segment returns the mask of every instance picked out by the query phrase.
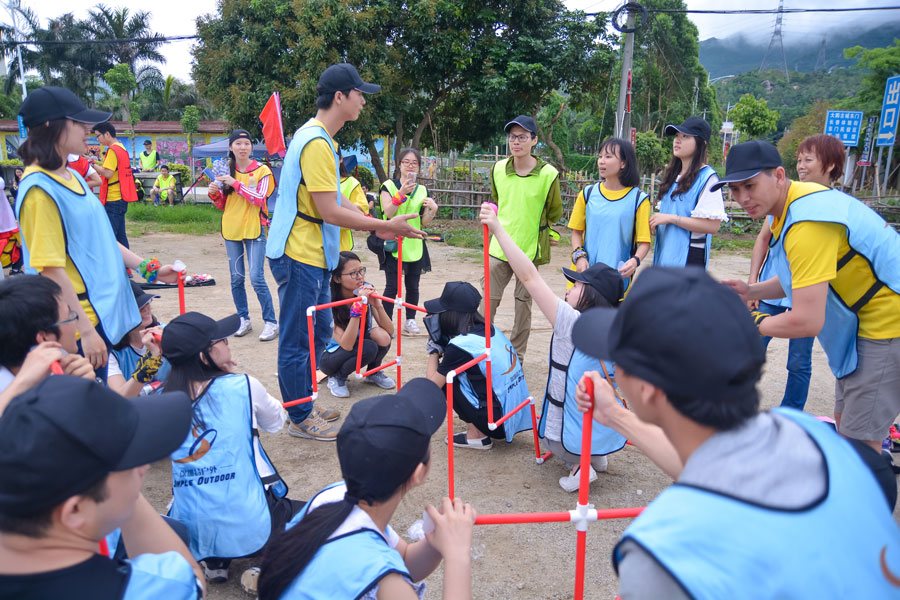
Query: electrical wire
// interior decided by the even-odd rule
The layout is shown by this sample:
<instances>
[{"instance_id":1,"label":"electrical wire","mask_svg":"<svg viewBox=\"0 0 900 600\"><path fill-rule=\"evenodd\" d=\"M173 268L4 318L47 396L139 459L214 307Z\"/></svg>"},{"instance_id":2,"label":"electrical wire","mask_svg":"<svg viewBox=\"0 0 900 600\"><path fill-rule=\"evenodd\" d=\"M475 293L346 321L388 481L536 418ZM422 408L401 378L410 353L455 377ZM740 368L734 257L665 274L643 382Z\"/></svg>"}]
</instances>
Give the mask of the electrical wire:
<instances>
[{"instance_id":1,"label":"electrical wire","mask_svg":"<svg viewBox=\"0 0 900 600\"><path fill-rule=\"evenodd\" d=\"M692 14L748 15L789 14L812 13L834 13L853 12L886 11L900 10L900 5L893 6L853 7L821 8L745 9L682 9L646 8L647 13ZM596 16L597 13L585 13L590 16Z\"/></svg>"},{"instance_id":2,"label":"electrical wire","mask_svg":"<svg viewBox=\"0 0 900 600\"><path fill-rule=\"evenodd\" d=\"M0 41L0 47L24 45L45 46L86 45L101 45L131 43L163 43L167 42L200 39L200 35L185 35L183 36L174 36L143 38L94 39L80 40L20 40Z\"/></svg>"}]
</instances>

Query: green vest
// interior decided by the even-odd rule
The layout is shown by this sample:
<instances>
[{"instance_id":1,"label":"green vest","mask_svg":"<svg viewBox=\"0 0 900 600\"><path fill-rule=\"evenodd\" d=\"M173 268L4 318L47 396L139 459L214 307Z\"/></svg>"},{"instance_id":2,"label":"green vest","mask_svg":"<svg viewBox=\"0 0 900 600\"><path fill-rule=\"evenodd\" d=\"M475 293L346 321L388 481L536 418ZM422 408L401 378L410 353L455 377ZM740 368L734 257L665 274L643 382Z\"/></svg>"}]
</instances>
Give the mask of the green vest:
<instances>
[{"instance_id":1,"label":"green vest","mask_svg":"<svg viewBox=\"0 0 900 600\"><path fill-rule=\"evenodd\" d=\"M536 264L545 264L549 262L549 224L547 220L547 199L551 186L558 176L558 170L549 164L545 164L537 174L524 177L506 174L507 164L513 158L509 158L496 162L492 169L492 183L497 193L498 203L498 218L504 229L520 249ZM507 260L497 241L492 237L490 244L490 255L501 260Z\"/></svg>"},{"instance_id":2,"label":"green vest","mask_svg":"<svg viewBox=\"0 0 900 600\"><path fill-rule=\"evenodd\" d=\"M354 189L360 185L360 182L351 176L343 179L340 184L341 194L349 200ZM341 228L340 243L340 251L349 251L353 249L354 245L352 231L347 228Z\"/></svg>"},{"instance_id":3,"label":"green vest","mask_svg":"<svg viewBox=\"0 0 900 600\"><path fill-rule=\"evenodd\" d=\"M163 201L167 201L169 192L163 190L170 187L175 188L176 183L174 174L170 174L167 178L160 175L157 178L154 185L160 188L160 199Z\"/></svg>"},{"instance_id":4,"label":"green vest","mask_svg":"<svg viewBox=\"0 0 900 600\"><path fill-rule=\"evenodd\" d=\"M141 166L142 171L151 171L155 170L158 162L158 151L153 151L148 155L143 152L139 154Z\"/></svg>"},{"instance_id":5,"label":"green vest","mask_svg":"<svg viewBox=\"0 0 900 600\"><path fill-rule=\"evenodd\" d=\"M395 215L414 214L418 216L407 221L411 226L417 229L421 229L421 219L420 215L424 200L428 194L427 189L423 186L417 184L412 193L408 196L406 201L399 206ZM423 255L423 241L419 239L409 238L403 238L403 262L415 262L421 259ZM387 180L383 185L392 196L396 194L398 190L393 180ZM397 251L393 251L392 255L397 259Z\"/></svg>"}]
</instances>

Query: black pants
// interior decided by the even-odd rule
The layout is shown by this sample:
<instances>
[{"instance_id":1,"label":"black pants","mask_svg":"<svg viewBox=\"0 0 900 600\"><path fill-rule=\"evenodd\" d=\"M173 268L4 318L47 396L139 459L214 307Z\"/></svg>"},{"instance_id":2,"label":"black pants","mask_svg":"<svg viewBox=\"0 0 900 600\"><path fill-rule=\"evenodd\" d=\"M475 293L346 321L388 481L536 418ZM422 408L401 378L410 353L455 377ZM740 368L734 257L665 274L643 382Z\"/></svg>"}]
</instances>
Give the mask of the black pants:
<instances>
[{"instance_id":1,"label":"black pants","mask_svg":"<svg viewBox=\"0 0 900 600\"><path fill-rule=\"evenodd\" d=\"M457 386L454 390L453 407L458 417L463 421L474 426L485 435L494 439L505 439L505 425L501 425L496 430L491 431L488 426L488 422L487 407L475 408L462 393ZM493 399L494 417L495 421L503 416L503 409L498 399L494 395Z\"/></svg>"},{"instance_id":2,"label":"black pants","mask_svg":"<svg viewBox=\"0 0 900 600\"><path fill-rule=\"evenodd\" d=\"M705 269L706 267L706 253L705 248L689 247L689 249L686 266L699 266Z\"/></svg>"},{"instance_id":3,"label":"black pants","mask_svg":"<svg viewBox=\"0 0 900 600\"><path fill-rule=\"evenodd\" d=\"M323 352L319 362L319 367L326 375L346 378L356 370L358 343L351 352L340 347L331 352ZM369 366L366 370L380 366L388 351L390 346L378 346L373 339L364 339L361 364Z\"/></svg>"},{"instance_id":4,"label":"black pants","mask_svg":"<svg viewBox=\"0 0 900 600\"><path fill-rule=\"evenodd\" d=\"M419 283L422 271L423 260L411 263L404 262L403 266L404 278L404 301L414 305L419 305ZM386 281L384 296L390 298L395 298L397 294L397 259L387 253L384 266ZM406 316L407 320L415 318L417 310L406 308ZM391 320L394 312L391 307L386 306L386 313Z\"/></svg>"}]
</instances>

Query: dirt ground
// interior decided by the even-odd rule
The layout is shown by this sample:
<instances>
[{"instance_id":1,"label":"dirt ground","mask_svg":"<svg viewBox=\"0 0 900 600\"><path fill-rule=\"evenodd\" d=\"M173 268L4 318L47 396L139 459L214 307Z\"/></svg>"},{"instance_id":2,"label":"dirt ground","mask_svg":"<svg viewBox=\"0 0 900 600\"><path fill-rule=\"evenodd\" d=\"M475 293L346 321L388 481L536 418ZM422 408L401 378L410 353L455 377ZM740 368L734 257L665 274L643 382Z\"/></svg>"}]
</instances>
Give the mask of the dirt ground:
<instances>
[{"instance_id":1,"label":"dirt ground","mask_svg":"<svg viewBox=\"0 0 900 600\"><path fill-rule=\"evenodd\" d=\"M562 599L573 598L575 531L571 524L477 526L472 547L473 594L478 599ZM490 452L456 451L456 495L473 504L480 513L555 511L573 509L577 498L561 489L556 480L565 474L565 467L553 457L542 465L535 464L531 432L520 433L511 444L496 443ZM211 273L219 284L186 290L186 307L220 319L234 313L225 249L221 237L150 234L131 240L132 248L144 256L158 255L164 263L180 257L192 272ZM289 497L305 500L324 486L341 478L334 444L291 437L285 432L261 435L265 449L290 487ZM643 506L653 500L671 481L635 448L629 446L609 458L609 469L591 487L590 501L598 508ZM612 520L591 524L587 536L586 598L613 598L617 585L609 554L630 520ZM259 304L247 281L248 296L254 331L245 337L229 340L240 369L258 378L274 397L280 397L276 374L277 343L257 340L263 324ZM434 271L421 276L421 301L439 296L445 281L466 280L478 287L482 271L480 253L429 242ZM428 503L438 503L447 491L446 429L434 435L430 478L425 485L409 492L391 524L403 536ZM549 323L535 306L529 348L524 364L529 389L540 405L548 372L547 355L551 333ZM760 385L763 409L780 404L786 377L787 340L773 340L769 347L768 364ZM806 411L819 415L832 415L834 380L818 342L814 348L812 381ZM147 476L145 494L161 513L171 497L171 474L168 460L153 465ZM709 272L717 278L747 277L750 260L743 254L713 253ZM425 375L424 337L403 336L403 379ZM247 599L238 582L243 569L259 562L247 559L233 562L228 583L209 586L208 599ZM348 411L355 400L376 394L380 389L350 379L350 399L333 399L323 384L319 405ZM565 282L558 269L568 262L568 252L556 247L551 264L540 268L543 275L562 296ZM361 235L356 238L356 248L369 271L367 279L383 290L384 277ZM178 312L177 290L162 290L153 312L163 321L171 320ZM511 283L494 321L508 334L513 322ZM427 599L441 598L441 568L428 578ZM267 267L266 276L277 304L276 286Z\"/></svg>"}]
</instances>

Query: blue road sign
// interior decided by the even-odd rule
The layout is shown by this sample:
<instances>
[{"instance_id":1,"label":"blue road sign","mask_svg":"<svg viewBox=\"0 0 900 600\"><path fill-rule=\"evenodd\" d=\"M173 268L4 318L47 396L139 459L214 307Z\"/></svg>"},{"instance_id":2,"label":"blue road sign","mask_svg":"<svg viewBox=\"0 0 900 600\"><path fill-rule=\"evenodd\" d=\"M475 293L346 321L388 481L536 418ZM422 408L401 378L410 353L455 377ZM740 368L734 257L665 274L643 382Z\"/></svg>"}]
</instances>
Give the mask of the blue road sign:
<instances>
[{"instance_id":1,"label":"blue road sign","mask_svg":"<svg viewBox=\"0 0 900 600\"><path fill-rule=\"evenodd\" d=\"M879 124L878 134L876 138L875 144L880 147L887 146L893 146L895 142L898 123L898 116L900 116L900 75L896 75L887 79Z\"/></svg>"},{"instance_id":2,"label":"blue road sign","mask_svg":"<svg viewBox=\"0 0 900 600\"><path fill-rule=\"evenodd\" d=\"M863 116L863 111L828 111L826 121L824 134L836 136L844 145L854 147L858 144Z\"/></svg>"},{"instance_id":3,"label":"blue road sign","mask_svg":"<svg viewBox=\"0 0 900 600\"><path fill-rule=\"evenodd\" d=\"M24 141L27 137L27 131L22 117L18 116L19 137Z\"/></svg>"}]
</instances>

